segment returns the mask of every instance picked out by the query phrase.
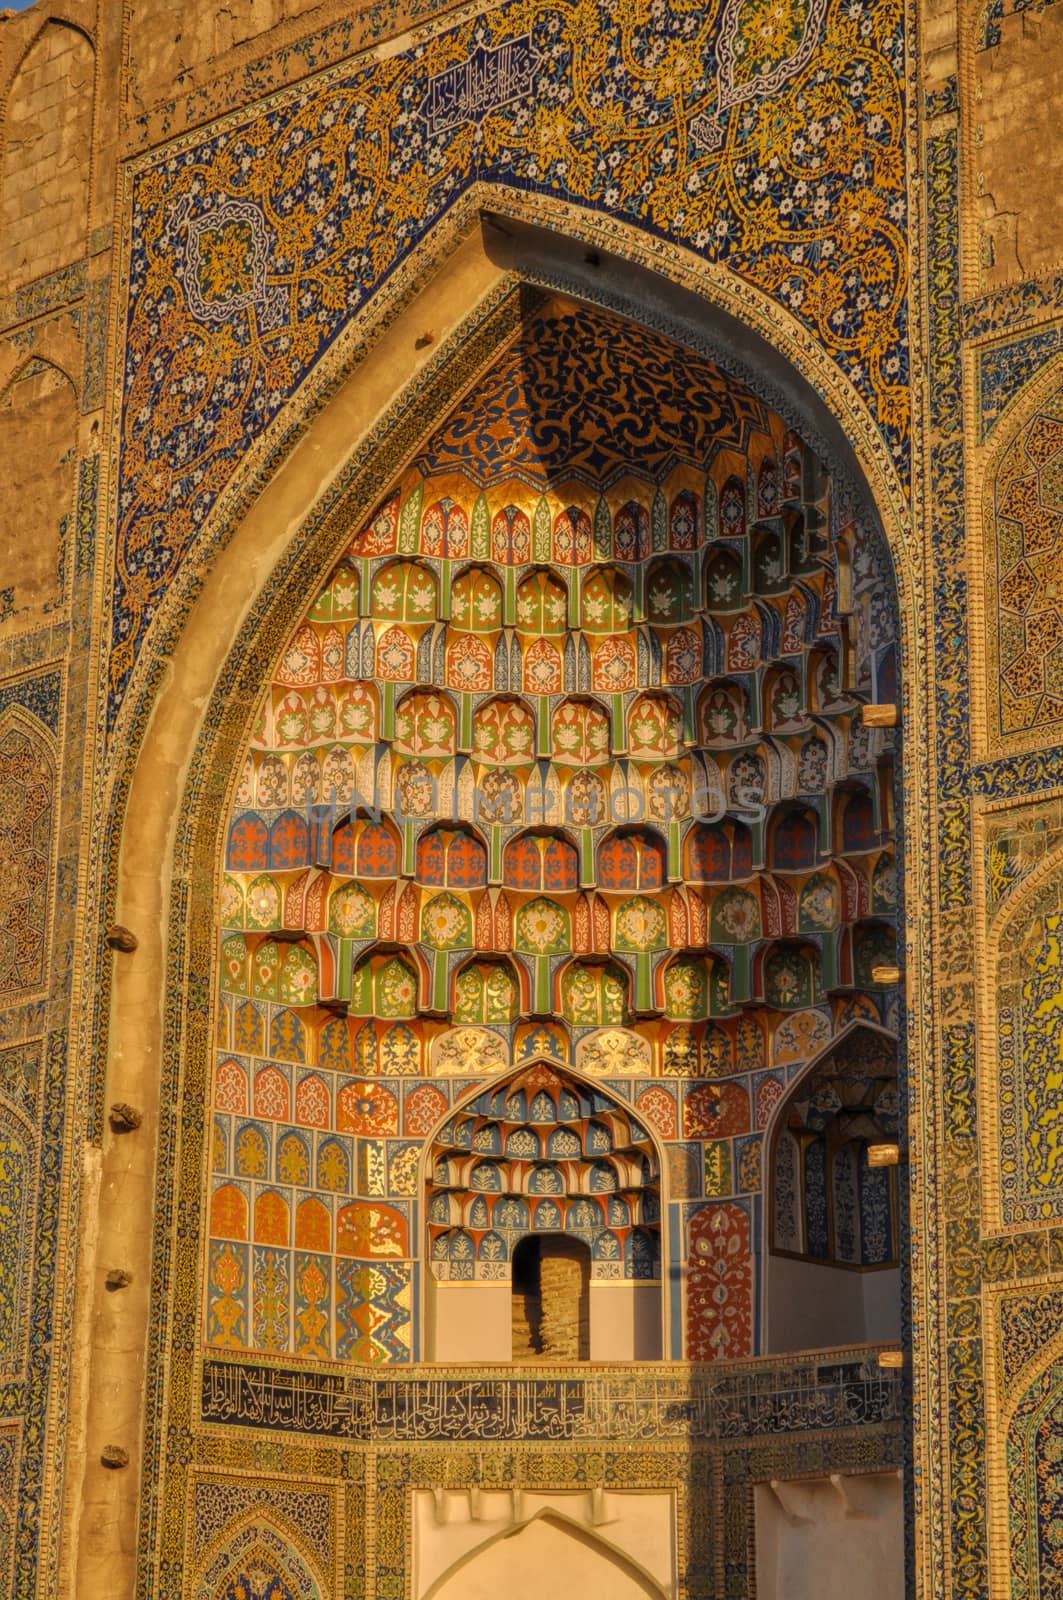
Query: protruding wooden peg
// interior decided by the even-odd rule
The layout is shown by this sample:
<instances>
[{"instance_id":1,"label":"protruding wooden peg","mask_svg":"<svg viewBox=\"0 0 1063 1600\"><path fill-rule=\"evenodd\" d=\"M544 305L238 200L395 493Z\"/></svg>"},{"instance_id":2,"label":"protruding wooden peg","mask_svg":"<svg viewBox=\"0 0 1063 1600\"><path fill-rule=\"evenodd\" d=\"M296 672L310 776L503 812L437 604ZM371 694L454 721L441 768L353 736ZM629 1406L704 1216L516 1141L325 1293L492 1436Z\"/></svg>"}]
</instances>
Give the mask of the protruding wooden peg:
<instances>
[{"instance_id":1,"label":"protruding wooden peg","mask_svg":"<svg viewBox=\"0 0 1063 1600\"><path fill-rule=\"evenodd\" d=\"M100 1457L101 1463L104 1467L114 1470L126 1467L129 1463L129 1454L124 1448L118 1445L110 1444L104 1447Z\"/></svg>"},{"instance_id":2,"label":"protruding wooden peg","mask_svg":"<svg viewBox=\"0 0 1063 1600\"><path fill-rule=\"evenodd\" d=\"M901 974L899 966L892 964L879 963L872 966L871 975L873 983L880 985L895 985L900 982Z\"/></svg>"},{"instance_id":3,"label":"protruding wooden peg","mask_svg":"<svg viewBox=\"0 0 1063 1600\"><path fill-rule=\"evenodd\" d=\"M861 707L861 715L864 726L889 728L897 726L899 721L899 707L893 703L863 703Z\"/></svg>"},{"instance_id":4,"label":"protruding wooden peg","mask_svg":"<svg viewBox=\"0 0 1063 1600\"><path fill-rule=\"evenodd\" d=\"M112 1130L117 1133L125 1133L134 1131L140 1127L142 1120L142 1113L127 1103L117 1102L110 1107L109 1119Z\"/></svg>"},{"instance_id":5,"label":"protruding wooden peg","mask_svg":"<svg viewBox=\"0 0 1063 1600\"><path fill-rule=\"evenodd\" d=\"M905 1364L905 1357L903 1351L898 1348L879 1350L877 1361L880 1369L893 1369L898 1370L903 1368Z\"/></svg>"},{"instance_id":6,"label":"protruding wooden peg","mask_svg":"<svg viewBox=\"0 0 1063 1600\"><path fill-rule=\"evenodd\" d=\"M884 1142L870 1143L866 1146L867 1158L869 1167L888 1167L900 1165L900 1148L896 1142Z\"/></svg>"},{"instance_id":7,"label":"protruding wooden peg","mask_svg":"<svg viewBox=\"0 0 1063 1600\"><path fill-rule=\"evenodd\" d=\"M832 1473L828 1479L842 1502L844 1509L843 1515L847 1518L865 1520L871 1518L871 1513L863 1509L852 1500L845 1477L838 1473Z\"/></svg>"},{"instance_id":8,"label":"protruding wooden peg","mask_svg":"<svg viewBox=\"0 0 1063 1600\"><path fill-rule=\"evenodd\" d=\"M812 1520L798 1509L800 1503L793 1486L785 1481L772 1479L769 1485L777 1500L787 1522L794 1527L811 1524Z\"/></svg>"},{"instance_id":9,"label":"protruding wooden peg","mask_svg":"<svg viewBox=\"0 0 1063 1600\"><path fill-rule=\"evenodd\" d=\"M108 948L125 954L133 953L138 947L138 939L132 931L123 925L116 924L107 929L105 936L105 942Z\"/></svg>"},{"instance_id":10,"label":"protruding wooden peg","mask_svg":"<svg viewBox=\"0 0 1063 1600\"><path fill-rule=\"evenodd\" d=\"M128 1270L115 1268L109 1271L106 1276L105 1287L111 1292L127 1288L132 1281L132 1275Z\"/></svg>"}]
</instances>

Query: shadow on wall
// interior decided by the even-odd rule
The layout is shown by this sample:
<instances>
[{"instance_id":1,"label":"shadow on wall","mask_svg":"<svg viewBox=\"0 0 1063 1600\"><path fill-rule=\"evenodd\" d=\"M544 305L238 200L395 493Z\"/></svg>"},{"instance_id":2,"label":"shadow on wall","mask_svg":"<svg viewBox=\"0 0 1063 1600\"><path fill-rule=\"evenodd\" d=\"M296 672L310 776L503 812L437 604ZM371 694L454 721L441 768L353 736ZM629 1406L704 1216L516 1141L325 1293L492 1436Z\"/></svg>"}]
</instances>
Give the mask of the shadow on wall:
<instances>
[{"instance_id":1,"label":"shadow on wall","mask_svg":"<svg viewBox=\"0 0 1063 1600\"><path fill-rule=\"evenodd\" d=\"M894 1600L904 1593L903 1493L901 1475L898 1471L760 1484L755 1487L756 1591L759 1600L819 1600L853 1593L853 1575L858 1575L860 1600Z\"/></svg>"}]
</instances>

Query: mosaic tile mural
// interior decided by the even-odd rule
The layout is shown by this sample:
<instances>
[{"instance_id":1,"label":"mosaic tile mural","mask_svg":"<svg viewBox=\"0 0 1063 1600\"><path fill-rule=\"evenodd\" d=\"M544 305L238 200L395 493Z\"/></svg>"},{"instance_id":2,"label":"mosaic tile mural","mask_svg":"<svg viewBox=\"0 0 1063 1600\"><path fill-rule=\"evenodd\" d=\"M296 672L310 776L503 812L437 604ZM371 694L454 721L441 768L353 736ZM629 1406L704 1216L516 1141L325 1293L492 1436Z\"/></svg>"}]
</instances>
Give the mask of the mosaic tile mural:
<instances>
[{"instance_id":1,"label":"mosaic tile mural","mask_svg":"<svg viewBox=\"0 0 1063 1600\"><path fill-rule=\"evenodd\" d=\"M897 698L896 622L880 551L807 445L745 386L668 339L560 297L541 301L380 502L293 630L263 703L229 818L220 911L218 1012L204 1337L209 1347L391 1364L423 1355L415 1311L419 1273L488 1278L507 1272L512 1240L548 1223L586 1241L598 1276L658 1278L661 1167L670 1175L678 1255L691 1261L680 1356L742 1358L758 1349L755 1276L763 1229L761 1138L793 1084L812 1133L842 1092L866 1117L861 1137L830 1158L832 1258L860 1267L896 1260L888 1196L867 1166L866 1143L897 1130L891 1032L896 1026L893 732L863 725L860 702ZM795 1082L836 1037L847 1041L811 1091ZM817 1191L808 1180L801 1227L812 1231ZM497 1095L470 1085L508 1072Z\"/></svg>"},{"instance_id":2,"label":"mosaic tile mural","mask_svg":"<svg viewBox=\"0 0 1063 1600\"><path fill-rule=\"evenodd\" d=\"M997 811L986 813L979 832L981 878L984 888L987 916L992 919L1015 890L1063 844L1063 796L1049 792L1042 797L1027 799L1024 803L998 805Z\"/></svg>"},{"instance_id":3,"label":"mosaic tile mural","mask_svg":"<svg viewBox=\"0 0 1063 1600\"><path fill-rule=\"evenodd\" d=\"M985 575L991 713L990 739L993 752L1027 748L1033 743L1058 740L1063 724L1063 618L1058 601L1063 528L1063 393L1045 394L1034 413L1014 426L996 462L991 486L987 484L986 521L989 561ZM996 704L994 679L999 671L1000 705Z\"/></svg>"},{"instance_id":4,"label":"mosaic tile mural","mask_svg":"<svg viewBox=\"0 0 1063 1600\"><path fill-rule=\"evenodd\" d=\"M47 1474L62 1459L63 1365L52 1358L67 1329L56 1303L65 1207L76 1203L77 1185L63 1182L65 1114L72 1073L66 1025L78 874L75 856L82 792L79 777L63 764L64 732L84 718L88 630L85 622L76 633L84 656L71 672L56 664L58 626L7 648L17 669L0 688L0 861L4 869L0 903L0 1415L0 1594L31 1597L36 1589ZM82 593L83 620L89 609Z\"/></svg>"},{"instance_id":5,"label":"mosaic tile mural","mask_svg":"<svg viewBox=\"0 0 1063 1600\"><path fill-rule=\"evenodd\" d=\"M999 1171L986 1186L986 1216L991 1225L1012 1229L1043 1225L1058 1217L1061 1197L1058 1157L1060 1110L1056 1066L1060 1050L1057 1016L1063 993L1060 934L1063 906L1060 852L1040 850L1045 826L1055 821L1054 802L1049 801L1001 810L981 832L989 844L988 865L991 870L1001 861L1015 869L1016 884L1008 884L990 939L989 1004L982 1019L988 1058L995 1061L995 1082L982 1086L986 1126L996 1137L1000 1154ZM990 889L997 887L1000 877L992 877Z\"/></svg>"},{"instance_id":6,"label":"mosaic tile mural","mask_svg":"<svg viewBox=\"0 0 1063 1600\"><path fill-rule=\"evenodd\" d=\"M6 1422L0 1426L0 1581L10 1583L12 1560L14 1549L14 1526L18 1511L17 1498L20 1434L19 1423Z\"/></svg>"},{"instance_id":7,"label":"mosaic tile mural","mask_svg":"<svg viewBox=\"0 0 1063 1600\"><path fill-rule=\"evenodd\" d=\"M49 1425L54 1293L53 1270L61 1202L58 1175L67 1063L65 1032L49 1026L63 1005L70 946L56 943L57 928L69 938L69 880L56 863L60 809L70 796L59 787L58 738L64 699L62 673L53 667L0 686L0 862L4 870L0 904L0 1413L0 1593L18 1593L35 1574L42 1471Z\"/></svg>"},{"instance_id":8,"label":"mosaic tile mural","mask_svg":"<svg viewBox=\"0 0 1063 1600\"><path fill-rule=\"evenodd\" d=\"M56 774L51 742L37 721L14 710L0 713L0 857L6 868L7 888L0 910L0 999L9 1003L43 989L46 981Z\"/></svg>"},{"instance_id":9,"label":"mosaic tile mural","mask_svg":"<svg viewBox=\"0 0 1063 1600\"><path fill-rule=\"evenodd\" d=\"M1026 1274L1023 1283L996 1282L987 1284L982 1295L986 1329L987 1433L988 1470L994 1486L991 1511L991 1559L994 1591L1026 1598L1051 1595L1059 1565L1059 1542L1054 1510L1059 1500L1055 1415L1059 1400L1061 1337L1063 1333L1063 1294L1058 1283L1041 1274Z\"/></svg>"}]
</instances>

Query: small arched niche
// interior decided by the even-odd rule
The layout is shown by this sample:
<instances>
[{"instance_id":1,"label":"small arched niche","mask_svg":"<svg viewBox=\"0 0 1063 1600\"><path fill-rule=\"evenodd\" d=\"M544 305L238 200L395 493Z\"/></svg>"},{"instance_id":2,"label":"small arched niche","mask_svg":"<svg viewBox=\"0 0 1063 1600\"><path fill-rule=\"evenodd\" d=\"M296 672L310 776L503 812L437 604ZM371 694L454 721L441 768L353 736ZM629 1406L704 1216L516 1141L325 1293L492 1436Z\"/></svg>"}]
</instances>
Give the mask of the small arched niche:
<instances>
[{"instance_id":1,"label":"small arched niche","mask_svg":"<svg viewBox=\"0 0 1063 1600\"><path fill-rule=\"evenodd\" d=\"M629 1108L601 1088L554 1064L536 1061L473 1093L447 1117L429 1146L425 1171L426 1271L424 1310L426 1351L430 1361L547 1363L660 1358L662 1347L660 1159L654 1138Z\"/></svg>"},{"instance_id":2,"label":"small arched niche","mask_svg":"<svg viewBox=\"0 0 1063 1600\"><path fill-rule=\"evenodd\" d=\"M12 585L0 617L1 632L21 631L57 609L63 600L64 574L76 474L78 407L76 391L67 373L49 361L35 356L24 363L0 394L0 457L5 467L0 490L0 527L3 531L6 550L18 549L18 561L8 560L4 583Z\"/></svg>"},{"instance_id":3,"label":"small arched niche","mask_svg":"<svg viewBox=\"0 0 1063 1600\"><path fill-rule=\"evenodd\" d=\"M897 1163L879 1164L899 1154L899 1096L896 1039L877 1028L855 1025L799 1076L778 1108L768 1132L769 1178L766 1213L765 1350L770 1353L870 1342L896 1343L901 1335L901 1218Z\"/></svg>"}]
</instances>

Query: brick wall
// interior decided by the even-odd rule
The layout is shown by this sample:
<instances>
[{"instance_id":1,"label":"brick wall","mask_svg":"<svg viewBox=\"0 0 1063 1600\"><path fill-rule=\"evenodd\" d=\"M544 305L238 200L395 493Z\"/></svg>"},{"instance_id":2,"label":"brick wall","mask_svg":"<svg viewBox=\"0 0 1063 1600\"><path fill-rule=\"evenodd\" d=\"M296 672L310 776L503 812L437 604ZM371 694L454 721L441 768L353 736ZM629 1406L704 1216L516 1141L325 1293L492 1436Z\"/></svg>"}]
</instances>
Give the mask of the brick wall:
<instances>
[{"instance_id":1,"label":"brick wall","mask_svg":"<svg viewBox=\"0 0 1063 1600\"><path fill-rule=\"evenodd\" d=\"M0 166L0 297L85 255L89 193L94 67L93 48L82 32L64 24L49 22L33 42L14 77L4 110L2 162Z\"/></svg>"}]
</instances>

